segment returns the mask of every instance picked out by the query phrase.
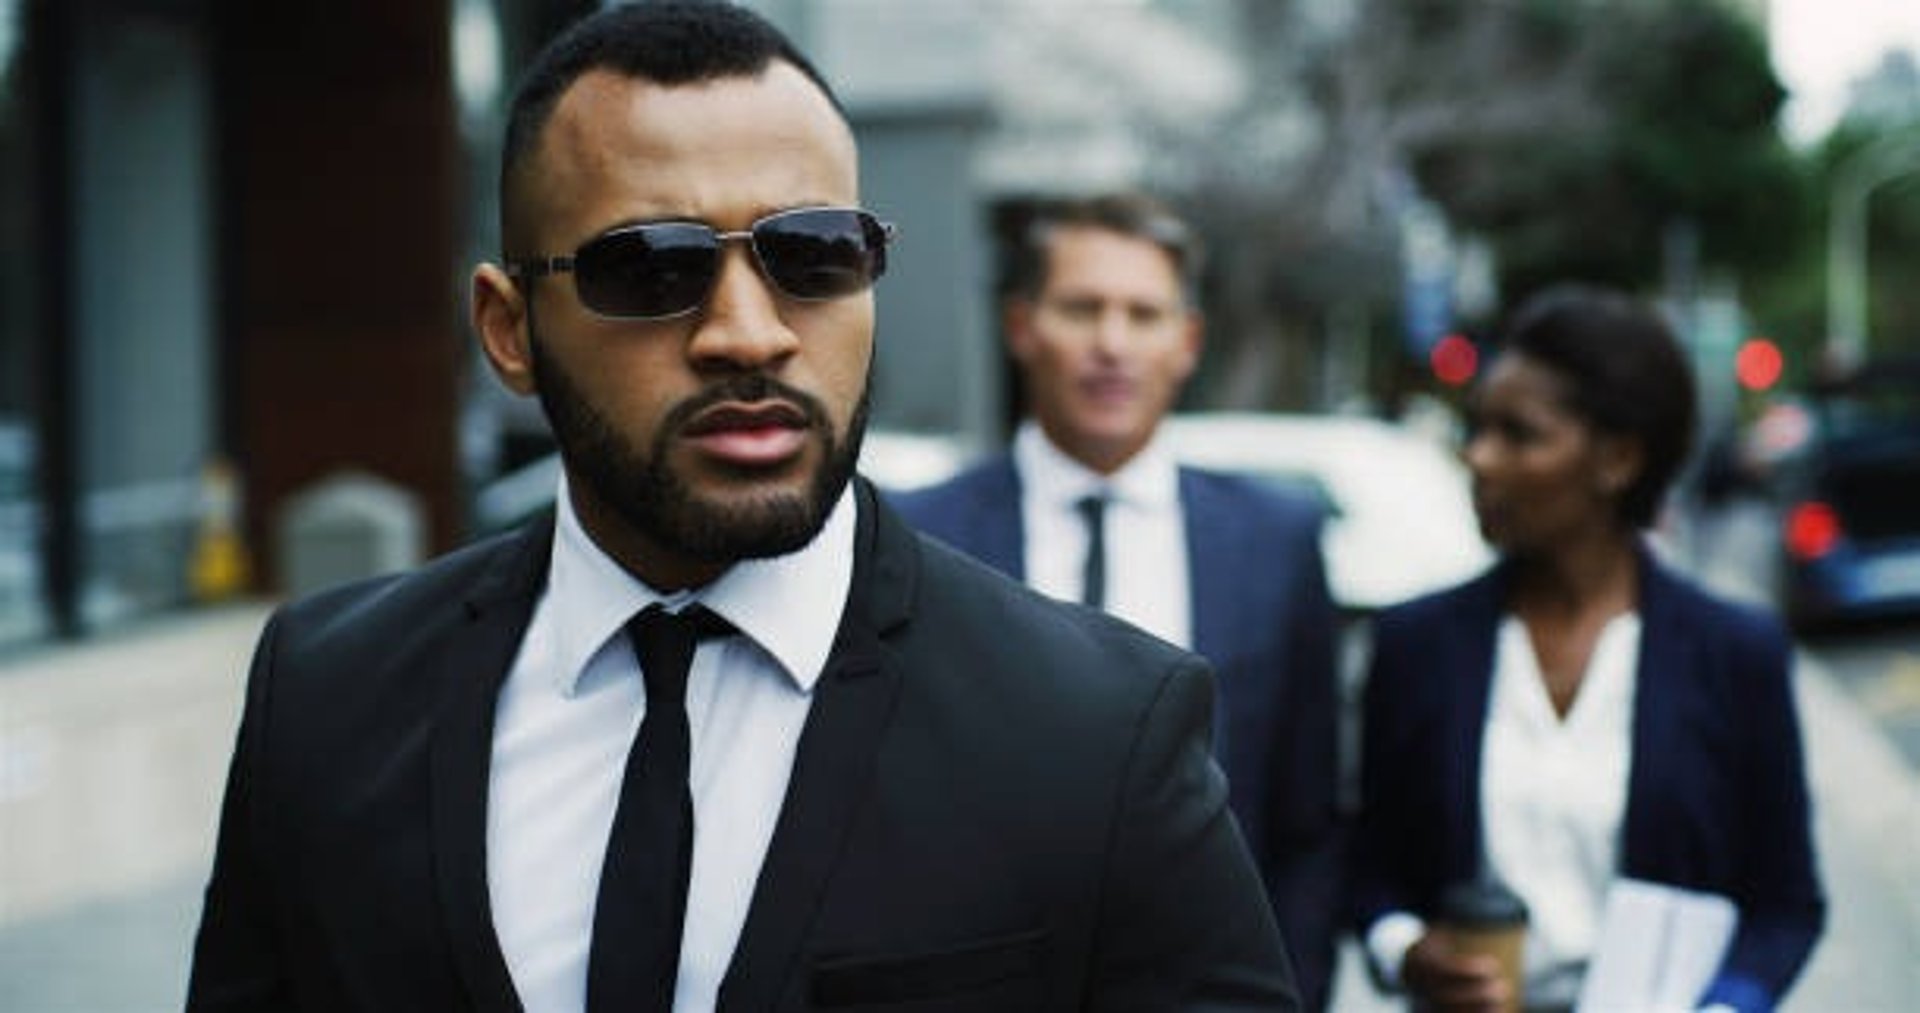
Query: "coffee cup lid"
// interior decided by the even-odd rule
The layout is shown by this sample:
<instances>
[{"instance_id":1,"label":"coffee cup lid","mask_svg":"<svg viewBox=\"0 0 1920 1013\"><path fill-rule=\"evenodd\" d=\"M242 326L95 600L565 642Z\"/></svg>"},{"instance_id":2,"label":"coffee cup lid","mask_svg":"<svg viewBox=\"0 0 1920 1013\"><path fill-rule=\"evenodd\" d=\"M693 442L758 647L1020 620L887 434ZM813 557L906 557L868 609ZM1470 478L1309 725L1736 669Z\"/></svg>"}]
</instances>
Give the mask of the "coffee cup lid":
<instances>
[{"instance_id":1,"label":"coffee cup lid","mask_svg":"<svg viewBox=\"0 0 1920 1013\"><path fill-rule=\"evenodd\" d=\"M1459 925L1484 926L1525 924L1528 919L1527 907L1521 898L1497 881L1480 880L1451 885L1442 893L1439 915L1448 922Z\"/></svg>"}]
</instances>

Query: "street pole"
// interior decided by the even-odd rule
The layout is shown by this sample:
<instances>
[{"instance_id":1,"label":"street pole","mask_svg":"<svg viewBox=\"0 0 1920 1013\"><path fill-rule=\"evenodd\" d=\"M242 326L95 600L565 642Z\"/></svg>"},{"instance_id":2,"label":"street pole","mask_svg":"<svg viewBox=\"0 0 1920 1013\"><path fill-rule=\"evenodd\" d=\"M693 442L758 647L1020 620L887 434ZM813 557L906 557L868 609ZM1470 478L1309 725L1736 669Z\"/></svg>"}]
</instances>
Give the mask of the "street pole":
<instances>
[{"instance_id":1,"label":"street pole","mask_svg":"<svg viewBox=\"0 0 1920 1013\"><path fill-rule=\"evenodd\" d=\"M1836 168L1830 192L1828 271L1828 354L1838 364L1848 365L1860 362L1866 351L1868 315L1868 203L1873 190L1886 182L1920 171L1920 134L1907 133L1884 137L1851 154Z\"/></svg>"}]
</instances>

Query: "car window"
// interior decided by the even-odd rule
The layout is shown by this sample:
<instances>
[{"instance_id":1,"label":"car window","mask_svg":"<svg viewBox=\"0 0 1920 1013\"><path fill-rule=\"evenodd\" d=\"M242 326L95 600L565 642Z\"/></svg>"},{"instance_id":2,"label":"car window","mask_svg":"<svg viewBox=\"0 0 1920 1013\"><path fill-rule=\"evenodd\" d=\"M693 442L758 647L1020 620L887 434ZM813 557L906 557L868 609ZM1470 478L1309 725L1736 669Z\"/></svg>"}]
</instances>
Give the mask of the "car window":
<instances>
[{"instance_id":1,"label":"car window","mask_svg":"<svg viewBox=\"0 0 1920 1013\"><path fill-rule=\"evenodd\" d=\"M1920 372L1889 372L1882 373L1866 372L1850 383L1822 392L1815 404L1823 437L1830 440L1877 437L1894 434L1920 434Z\"/></svg>"}]
</instances>

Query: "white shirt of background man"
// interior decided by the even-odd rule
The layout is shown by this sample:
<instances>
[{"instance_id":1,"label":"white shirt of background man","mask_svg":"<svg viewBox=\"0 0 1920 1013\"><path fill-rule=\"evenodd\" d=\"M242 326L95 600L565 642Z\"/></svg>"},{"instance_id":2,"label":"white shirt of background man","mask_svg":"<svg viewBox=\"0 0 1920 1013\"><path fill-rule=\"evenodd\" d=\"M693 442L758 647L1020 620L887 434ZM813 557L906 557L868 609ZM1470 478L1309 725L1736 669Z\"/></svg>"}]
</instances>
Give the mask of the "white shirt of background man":
<instances>
[{"instance_id":1,"label":"white shirt of background man","mask_svg":"<svg viewBox=\"0 0 1920 1013\"><path fill-rule=\"evenodd\" d=\"M1012 451L1021 484L1027 584L1060 600L1079 601L1088 532L1075 503L1090 494L1104 493L1109 500L1105 513L1106 576L1105 610L1181 647L1193 647L1188 547L1175 458L1157 436L1117 472L1105 477L1078 463L1053 445L1036 423L1028 419L1015 434Z\"/></svg>"}]
</instances>

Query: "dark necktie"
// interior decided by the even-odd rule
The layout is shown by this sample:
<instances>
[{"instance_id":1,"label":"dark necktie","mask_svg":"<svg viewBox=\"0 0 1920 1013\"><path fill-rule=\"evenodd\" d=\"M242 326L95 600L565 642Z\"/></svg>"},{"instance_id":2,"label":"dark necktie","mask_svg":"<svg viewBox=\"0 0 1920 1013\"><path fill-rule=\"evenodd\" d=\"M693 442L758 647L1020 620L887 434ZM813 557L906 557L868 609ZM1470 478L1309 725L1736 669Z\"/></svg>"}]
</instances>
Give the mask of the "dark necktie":
<instances>
[{"instance_id":1,"label":"dark necktie","mask_svg":"<svg viewBox=\"0 0 1920 1013\"><path fill-rule=\"evenodd\" d=\"M1094 608L1104 607L1106 576L1104 514L1108 501L1104 494L1096 493L1082 498L1074 504L1086 524L1088 537L1086 554L1083 564L1081 598L1082 603Z\"/></svg>"},{"instance_id":2,"label":"dark necktie","mask_svg":"<svg viewBox=\"0 0 1920 1013\"><path fill-rule=\"evenodd\" d=\"M590 942L586 1007L589 1013L666 1013L672 1009L692 854L693 814L689 788L690 732L684 703L689 666L699 638L724 634L732 629L723 619L697 604L676 615L655 604L642 611L626 627L645 682L647 709L630 751L603 867Z\"/></svg>"}]
</instances>

